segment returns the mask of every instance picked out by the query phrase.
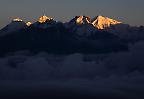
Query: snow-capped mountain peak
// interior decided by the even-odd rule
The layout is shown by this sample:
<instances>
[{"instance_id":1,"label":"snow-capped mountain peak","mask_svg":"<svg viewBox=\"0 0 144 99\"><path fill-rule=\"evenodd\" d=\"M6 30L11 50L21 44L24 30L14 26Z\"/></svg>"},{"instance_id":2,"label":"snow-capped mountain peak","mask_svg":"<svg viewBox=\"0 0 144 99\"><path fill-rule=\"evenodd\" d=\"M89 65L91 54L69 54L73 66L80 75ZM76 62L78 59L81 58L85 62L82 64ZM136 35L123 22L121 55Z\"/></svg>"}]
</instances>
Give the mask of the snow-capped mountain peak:
<instances>
[{"instance_id":1,"label":"snow-capped mountain peak","mask_svg":"<svg viewBox=\"0 0 144 99\"><path fill-rule=\"evenodd\" d=\"M69 25L73 25L71 26L76 25L89 24L91 24L91 20L90 17L86 16L76 16L76 17L72 19L69 23Z\"/></svg>"},{"instance_id":2,"label":"snow-capped mountain peak","mask_svg":"<svg viewBox=\"0 0 144 99\"><path fill-rule=\"evenodd\" d=\"M44 14L43 16L41 16L38 20L39 23L45 23L45 22L53 20L53 18L45 16Z\"/></svg>"},{"instance_id":3,"label":"snow-capped mountain peak","mask_svg":"<svg viewBox=\"0 0 144 99\"><path fill-rule=\"evenodd\" d=\"M27 22L26 25L29 26L33 24L31 22Z\"/></svg>"},{"instance_id":4,"label":"snow-capped mountain peak","mask_svg":"<svg viewBox=\"0 0 144 99\"><path fill-rule=\"evenodd\" d=\"M11 21L15 22L23 22L23 20L19 18L16 18Z\"/></svg>"},{"instance_id":5,"label":"snow-capped mountain peak","mask_svg":"<svg viewBox=\"0 0 144 99\"><path fill-rule=\"evenodd\" d=\"M121 24L122 22L116 20L106 17L104 17L100 15L100 16L95 17L92 22L92 23L96 28L101 29L106 29L110 27L112 25Z\"/></svg>"},{"instance_id":6,"label":"snow-capped mountain peak","mask_svg":"<svg viewBox=\"0 0 144 99\"><path fill-rule=\"evenodd\" d=\"M12 19L11 23L10 23L6 26L0 30L0 37L2 35L6 35L7 33L11 33L17 31L26 27L28 26L26 24L22 19L18 18L14 18L16 19Z\"/></svg>"},{"instance_id":7,"label":"snow-capped mountain peak","mask_svg":"<svg viewBox=\"0 0 144 99\"><path fill-rule=\"evenodd\" d=\"M45 29L52 26L56 24L56 21L52 18L45 15L44 15L40 17L39 17L38 21L33 24L32 25L32 26L40 28Z\"/></svg>"},{"instance_id":8,"label":"snow-capped mountain peak","mask_svg":"<svg viewBox=\"0 0 144 99\"><path fill-rule=\"evenodd\" d=\"M96 31L96 29L91 23L91 18L88 16L76 16L76 17L72 19L69 23L66 24L67 29L68 28L73 32L74 32L80 36L85 36L86 37L90 35Z\"/></svg>"},{"instance_id":9,"label":"snow-capped mountain peak","mask_svg":"<svg viewBox=\"0 0 144 99\"><path fill-rule=\"evenodd\" d=\"M84 24L91 23L90 18L91 17L85 16L77 16L76 23L79 24Z\"/></svg>"}]
</instances>

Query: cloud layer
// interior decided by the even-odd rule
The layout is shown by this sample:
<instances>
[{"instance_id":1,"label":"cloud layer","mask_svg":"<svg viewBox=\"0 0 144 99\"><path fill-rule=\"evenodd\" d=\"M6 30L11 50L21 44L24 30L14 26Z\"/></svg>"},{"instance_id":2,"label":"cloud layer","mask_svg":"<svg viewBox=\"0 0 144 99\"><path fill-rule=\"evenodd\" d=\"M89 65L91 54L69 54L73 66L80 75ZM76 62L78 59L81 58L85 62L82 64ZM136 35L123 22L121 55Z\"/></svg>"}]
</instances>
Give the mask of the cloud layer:
<instances>
[{"instance_id":1,"label":"cloud layer","mask_svg":"<svg viewBox=\"0 0 144 99\"><path fill-rule=\"evenodd\" d=\"M49 54L45 52L38 53L34 55L32 54L28 51L21 51L9 54L9 55L0 58L0 79L2 80L6 79L17 80L39 80L60 79L65 79L78 78L93 79L99 77L122 76L134 75L133 76L143 75L144 71L144 60L143 62L144 56L144 42L140 42L133 45L130 45L130 51L128 52L123 52L107 54L86 55L80 54L78 53L70 55L55 55Z\"/></svg>"},{"instance_id":2,"label":"cloud layer","mask_svg":"<svg viewBox=\"0 0 144 99\"><path fill-rule=\"evenodd\" d=\"M97 54L93 55L87 54L87 55L76 53L77 54L67 55L57 55L49 54L45 52L34 54L28 51L19 51L14 53L10 53L5 56L0 58L0 79L1 83L0 83L0 88L5 88L1 86L5 86L9 85L17 87L23 89L23 85L28 87L33 89L33 87L30 87L30 83L24 82L25 81L40 82L36 84L35 85L34 89L38 86L51 86L51 84L55 84L52 86L57 86L61 87L69 89L74 88L71 90L79 89L83 94L83 89L87 90L86 93L89 91L99 94L97 93L103 92L116 94L123 95L127 95L133 97L137 95L140 97L144 97L142 93L144 90L144 60L143 62L144 56L144 42L140 42L133 45L129 45L130 51L128 52L122 52L106 54ZM15 81L17 82L18 81L20 85L15 85ZM48 89L50 88L54 89L52 87L48 87ZM3 89L0 90L1 91L3 92ZM10 83L6 82L10 81Z\"/></svg>"}]
</instances>

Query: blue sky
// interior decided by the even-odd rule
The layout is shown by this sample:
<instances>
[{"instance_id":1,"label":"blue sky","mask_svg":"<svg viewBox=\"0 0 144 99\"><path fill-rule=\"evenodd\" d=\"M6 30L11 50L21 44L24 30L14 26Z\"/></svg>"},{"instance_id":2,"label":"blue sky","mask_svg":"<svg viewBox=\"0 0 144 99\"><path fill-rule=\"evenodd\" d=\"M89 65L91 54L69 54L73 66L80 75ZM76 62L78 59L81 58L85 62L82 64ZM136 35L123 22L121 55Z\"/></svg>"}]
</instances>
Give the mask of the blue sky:
<instances>
[{"instance_id":1,"label":"blue sky","mask_svg":"<svg viewBox=\"0 0 144 99\"><path fill-rule=\"evenodd\" d=\"M0 27L2 27L10 22L12 18L19 17L26 21L36 21L38 17L42 15L44 13L47 15L52 17L57 20L68 21L72 18L77 15L88 15L92 17L99 15L101 15L116 19L128 24L135 25L144 25L144 8L143 3L144 5L144 0L0 0Z\"/></svg>"}]
</instances>

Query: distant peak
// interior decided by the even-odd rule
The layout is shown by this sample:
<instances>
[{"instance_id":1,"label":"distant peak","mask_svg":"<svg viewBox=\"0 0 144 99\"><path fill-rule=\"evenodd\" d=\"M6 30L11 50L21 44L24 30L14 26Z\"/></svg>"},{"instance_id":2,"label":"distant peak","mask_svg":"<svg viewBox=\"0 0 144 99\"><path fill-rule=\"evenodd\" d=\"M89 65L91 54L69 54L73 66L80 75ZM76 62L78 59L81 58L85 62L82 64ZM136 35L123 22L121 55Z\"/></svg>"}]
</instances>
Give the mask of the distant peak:
<instances>
[{"instance_id":1,"label":"distant peak","mask_svg":"<svg viewBox=\"0 0 144 99\"><path fill-rule=\"evenodd\" d=\"M76 16L76 22L77 24L81 24L90 23L90 17L86 16Z\"/></svg>"},{"instance_id":2,"label":"distant peak","mask_svg":"<svg viewBox=\"0 0 144 99\"><path fill-rule=\"evenodd\" d=\"M19 18L16 18L11 21L15 22L22 22L23 20Z\"/></svg>"},{"instance_id":3,"label":"distant peak","mask_svg":"<svg viewBox=\"0 0 144 99\"><path fill-rule=\"evenodd\" d=\"M38 20L38 22L43 23L47 21L53 20L54 19L45 15L41 16Z\"/></svg>"},{"instance_id":4,"label":"distant peak","mask_svg":"<svg viewBox=\"0 0 144 99\"><path fill-rule=\"evenodd\" d=\"M106 18L104 16L100 15L98 16L96 17L98 18Z\"/></svg>"},{"instance_id":5,"label":"distant peak","mask_svg":"<svg viewBox=\"0 0 144 99\"><path fill-rule=\"evenodd\" d=\"M122 22L116 20L106 17L100 15L96 17L95 17L92 22L92 23L96 28L100 29L104 29L108 28L112 25L114 25L122 23Z\"/></svg>"},{"instance_id":6,"label":"distant peak","mask_svg":"<svg viewBox=\"0 0 144 99\"><path fill-rule=\"evenodd\" d=\"M29 26L33 23L30 22L27 22L26 25Z\"/></svg>"}]
</instances>

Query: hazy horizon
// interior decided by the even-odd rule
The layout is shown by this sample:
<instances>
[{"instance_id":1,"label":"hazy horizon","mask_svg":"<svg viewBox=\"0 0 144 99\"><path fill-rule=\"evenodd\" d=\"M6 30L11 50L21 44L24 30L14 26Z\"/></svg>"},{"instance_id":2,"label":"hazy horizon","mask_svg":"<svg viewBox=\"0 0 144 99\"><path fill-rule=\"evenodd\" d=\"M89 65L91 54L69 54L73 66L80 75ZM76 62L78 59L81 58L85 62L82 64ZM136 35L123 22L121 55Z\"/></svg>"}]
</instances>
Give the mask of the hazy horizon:
<instances>
[{"instance_id":1,"label":"hazy horizon","mask_svg":"<svg viewBox=\"0 0 144 99\"><path fill-rule=\"evenodd\" d=\"M65 0L59 0L61 1L55 0L15 0L11 1L7 0L1 0L0 7L1 16L0 19L0 29L9 23L10 23L13 18L19 17L25 21L31 21L33 22L37 20L41 15L45 14L52 17L56 20L61 21L67 21L71 20L74 16L81 15L91 16L91 18L96 17L94 16L101 15L106 16L112 18L116 20L122 21L124 23L132 25L144 25L144 13L142 13L144 8L143 3L144 5L144 1L142 0L117 0L108 0L110 1L102 0L88 0L90 1L76 0L71 1Z\"/></svg>"}]
</instances>

